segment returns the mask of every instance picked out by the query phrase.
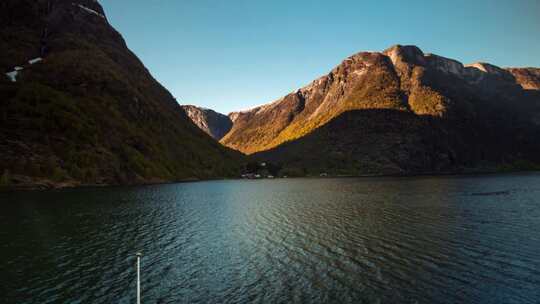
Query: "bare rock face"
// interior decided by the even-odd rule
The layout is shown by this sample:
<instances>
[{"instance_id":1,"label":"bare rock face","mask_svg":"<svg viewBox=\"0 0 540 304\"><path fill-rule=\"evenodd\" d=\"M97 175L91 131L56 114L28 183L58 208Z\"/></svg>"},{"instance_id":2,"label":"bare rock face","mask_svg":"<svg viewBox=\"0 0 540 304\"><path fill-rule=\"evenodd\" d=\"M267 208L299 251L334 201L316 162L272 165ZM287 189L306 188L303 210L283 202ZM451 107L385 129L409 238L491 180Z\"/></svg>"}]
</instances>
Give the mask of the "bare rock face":
<instances>
[{"instance_id":1,"label":"bare rock face","mask_svg":"<svg viewBox=\"0 0 540 304\"><path fill-rule=\"evenodd\" d=\"M540 90L540 68L508 68L507 70L516 78L517 83L521 85L523 89L528 90Z\"/></svg>"},{"instance_id":2,"label":"bare rock face","mask_svg":"<svg viewBox=\"0 0 540 304\"><path fill-rule=\"evenodd\" d=\"M229 116L216 112L210 109L198 107L193 105L182 105L183 108L186 113L195 124L206 133L213 137L214 139L219 140L226 134L228 133L232 126L232 122Z\"/></svg>"},{"instance_id":3,"label":"bare rock face","mask_svg":"<svg viewBox=\"0 0 540 304\"><path fill-rule=\"evenodd\" d=\"M303 163L298 155L308 155L318 164L329 161L329 166L349 166L347 159L366 163L368 158L351 155L350 151L372 156L382 164L405 171L416 170L454 170L459 167L474 167L481 163L499 164L523 158L536 160L529 151L536 151L537 131L535 126L540 125L540 92L538 88L538 69L503 69L487 63L464 65L458 61L431 54L424 54L418 47L396 45L382 52L361 52L346 59L329 73L308 85L269 104L245 111L230 114L234 127L220 140L223 144L248 154L254 154L258 157L268 157L276 161ZM497 145L502 136L510 148ZM390 136L381 130L384 126L393 131ZM394 154L383 153L382 149L394 149ZM387 116L390 123L377 122ZM392 141L404 143L400 145L391 145ZM409 123L398 122L400 117ZM432 146L425 144L429 141L436 144ZM347 122L356 127L347 127ZM388 155L383 160L380 155Z\"/></svg>"},{"instance_id":4,"label":"bare rock face","mask_svg":"<svg viewBox=\"0 0 540 304\"><path fill-rule=\"evenodd\" d=\"M31 181L42 184L46 180L61 184L67 182L74 184L126 184L226 176L234 175L239 165L237 153L218 144L193 124L171 94L156 81L140 61L127 47L122 37L109 23L101 5L96 0L2 0L0 4L0 68L3 72L0 79L0 173L11 177L8 182Z\"/></svg>"}]
</instances>

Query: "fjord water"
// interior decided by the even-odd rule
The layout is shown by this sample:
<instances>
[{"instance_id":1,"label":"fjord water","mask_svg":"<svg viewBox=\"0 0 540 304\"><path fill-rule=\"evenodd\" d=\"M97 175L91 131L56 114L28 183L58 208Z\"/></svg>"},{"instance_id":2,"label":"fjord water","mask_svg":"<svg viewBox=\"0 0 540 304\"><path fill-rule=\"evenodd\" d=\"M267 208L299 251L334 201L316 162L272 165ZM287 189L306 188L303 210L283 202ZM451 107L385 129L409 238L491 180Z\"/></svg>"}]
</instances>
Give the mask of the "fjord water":
<instances>
[{"instance_id":1,"label":"fjord water","mask_svg":"<svg viewBox=\"0 0 540 304\"><path fill-rule=\"evenodd\" d=\"M216 181L135 187L100 188L1 194L0 266L2 303L135 303L135 251L142 251L142 303L538 303L540 296L540 174L519 174L468 177L297 179L235 181Z\"/></svg>"}]
</instances>

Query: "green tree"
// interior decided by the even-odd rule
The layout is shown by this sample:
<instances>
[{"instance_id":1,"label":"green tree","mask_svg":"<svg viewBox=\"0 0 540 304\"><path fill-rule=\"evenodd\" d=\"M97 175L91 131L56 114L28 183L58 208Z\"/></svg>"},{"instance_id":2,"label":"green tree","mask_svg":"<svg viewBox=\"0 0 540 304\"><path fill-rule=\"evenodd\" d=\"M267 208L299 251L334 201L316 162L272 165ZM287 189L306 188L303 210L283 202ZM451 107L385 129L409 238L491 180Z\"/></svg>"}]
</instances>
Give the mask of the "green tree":
<instances>
[{"instance_id":1,"label":"green tree","mask_svg":"<svg viewBox=\"0 0 540 304\"><path fill-rule=\"evenodd\" d=\"M0 179L0 186L9 186L11 182L11 179L9 170L5 169Z\"/></svg>"},{"instance_id":2,"label":"green tree","mask_svg":"<svg viewBox=\"0 0 540 304\"><path fill-rule=\"evenodd\" d=\"M58 167L57 167L53 169L52 179L53 181L60 182L65 181L68 177L68 175L66 171Z\"/></svg>"}]
</instances>

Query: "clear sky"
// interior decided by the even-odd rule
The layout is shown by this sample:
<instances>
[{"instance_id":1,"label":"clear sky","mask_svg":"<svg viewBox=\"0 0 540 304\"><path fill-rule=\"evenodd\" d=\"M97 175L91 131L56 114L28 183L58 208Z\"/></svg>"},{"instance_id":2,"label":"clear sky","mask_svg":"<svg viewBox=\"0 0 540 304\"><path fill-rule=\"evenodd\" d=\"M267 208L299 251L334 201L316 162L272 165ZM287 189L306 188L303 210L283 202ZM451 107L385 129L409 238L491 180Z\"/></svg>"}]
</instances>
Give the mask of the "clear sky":
<instances>
[{"instance_id":1,"label":"clear sky","mask_svg":"<svg viewBox=\"0 0 540 304\"><path fill-rule=\"evenodd\" d=\"M381 51L395 44L415 44L424 51L456 59L465 63L483 61L502 66L540 66L540 0L428 0L424 1L404 0L367 1L311 0L100 0L112 25L124 36L128 45L139 57L157 80L161 82L182 104L193 104L214 109L223 113L247 108L272 101L327 73L348 56L360 51Z\"/></svg>"}]
</instances>

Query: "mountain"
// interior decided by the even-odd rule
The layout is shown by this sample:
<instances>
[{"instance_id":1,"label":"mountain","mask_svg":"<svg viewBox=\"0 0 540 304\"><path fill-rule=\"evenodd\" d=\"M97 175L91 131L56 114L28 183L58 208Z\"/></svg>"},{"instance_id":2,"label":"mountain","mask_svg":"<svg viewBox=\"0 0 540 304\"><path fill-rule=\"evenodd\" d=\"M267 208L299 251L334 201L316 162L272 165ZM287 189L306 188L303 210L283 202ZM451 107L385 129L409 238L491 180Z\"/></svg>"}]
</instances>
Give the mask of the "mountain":
<instances>
[{"instance_id":1,"label":"mountain","mask_svg":"<svg viewBox=\"0 0 540 304\"><path fill-rule=\"evenodd\" d=\"M342 174L457 172L469 170L497 170L503 168L538 168L540 153L540 112L539 69L529 68L503 69L487 63L464 65L458 61L431 54L424 54L418 47L396 45L382 52L361 52L348 58L326 75L272 103L246 111L231 113L233 124L231 131L220 141L224 144L259 159L281 163L287 168L307 173L326 171Z\"/></svg>"},{"instance_id":2,"label":"mountain","mask_svg":"<svg viewBox=\"0 0 540 304\"><path fill-rule=\"evenodd\" d=\"M510 68L506 69L515 77L517 83L519 83L524 89L529 90L540 90L540 68Z\"/></svg>"},{"instance_id":3,"label":"mountain","mask_svg":"<svg viewBox=\"0 0 540 304\"><path fill-rule=\"evenodd\" d=\"M183 105L182 107L186 113L195 124L206 133L208 134L217 140L220 140L224 135L228 133L232 126L232 122L230 118L223 114L214 111L210 109L198 107L193 105Z\"/></svg>"},{"instance_id":4,"label":"mountain","mask_svg":"<svg viewBox=\"0 0 540 304\"><path fill-rule=\"evenodd\" d=\"M0 76L0 170L2 184L47 186L63 184L127 184L221 177L237 175L241 157L239 153L223 147L193 124L184 111L168 91L155 80L137 57L130 51L121 35L110 25L100 4L94 0L5 0L0 3L0 67L6 74Z\"/></svg>"}]
</instances>

